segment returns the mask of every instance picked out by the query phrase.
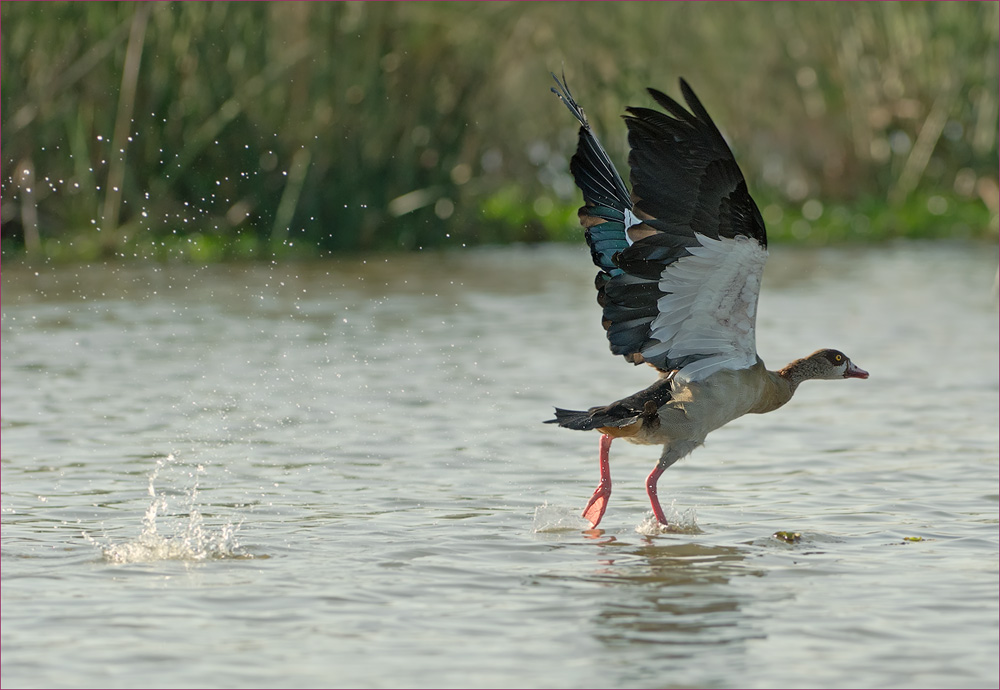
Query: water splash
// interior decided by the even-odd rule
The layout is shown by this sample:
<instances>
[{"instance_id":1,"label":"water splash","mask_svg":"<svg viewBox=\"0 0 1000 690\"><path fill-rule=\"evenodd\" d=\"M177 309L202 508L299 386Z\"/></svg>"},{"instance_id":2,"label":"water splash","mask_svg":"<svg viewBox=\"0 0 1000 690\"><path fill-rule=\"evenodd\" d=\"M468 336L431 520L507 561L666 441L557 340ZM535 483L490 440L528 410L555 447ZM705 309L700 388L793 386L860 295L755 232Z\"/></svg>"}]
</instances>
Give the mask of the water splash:
<instances>
[{"instance_id":1,"label":"water splash","mask_svg":"<svg viewBox=\"0 0 1000 690\"><path fill-rule=\"evenodd\" d=\"M582 518L577 510L556 506L551 506L546 502L536 508L533 521L532 532L539 533L570 531L577 531L590 528L590 522Z\"/></svg>"},{"instance_id":2,"label":"water splash","mask_svg":"<svg viewBox=\"0 0 1000 690\"><path fill-rule=\"evenodd\" d=\"M665 512L670 525L661 525L650 510L641 522L635 527L635 531L641 535L652 536L667 534L703 534L697 523L697 512L695 508L689 508L682 511L677 510L672 502ZM532 531L538 533L590 530L590 522L581 517L577 509L549 505L547 502L535 508Z\"/></svg>"},{"instance_id":3,"label":"water splash","mask_svg":"<svg viewBox=\"0 0 1000 690\"><path fill-rule=\"evenodd\" d=\"M689 508L679 512L676 508L673 501L665 512L669 525L660 524L651 510L642 521L636 526L635 531L639 534L646 536L655 536L665 534L698 534L703 533L697 523L697 513L695 508Z\"/></svg>"},{"instance_id":4,"label":"water splash","mask_svg":"<svg viewBox=\"0 0 1000 690\"><path fill-rule=\"evenodd\" d=\"M197 477L205 471L201 465L197 466L194 485L182 494L186 504L180 511L172 511L168 492L156 490L155 483L162 469L176 464L176 458L171 454L158 460L148 479L148 494L152 499L142 519L142 530L136 539L122 543L101 545L94 540L89 540L101 548L105 561L117 564L151 562L167 560L196 561L230 558L254 558L240 551L237 535L242 521L236 523L228 522L217 529L207 526L197 506L198 490Z\"/></svg>"}]
</instances>

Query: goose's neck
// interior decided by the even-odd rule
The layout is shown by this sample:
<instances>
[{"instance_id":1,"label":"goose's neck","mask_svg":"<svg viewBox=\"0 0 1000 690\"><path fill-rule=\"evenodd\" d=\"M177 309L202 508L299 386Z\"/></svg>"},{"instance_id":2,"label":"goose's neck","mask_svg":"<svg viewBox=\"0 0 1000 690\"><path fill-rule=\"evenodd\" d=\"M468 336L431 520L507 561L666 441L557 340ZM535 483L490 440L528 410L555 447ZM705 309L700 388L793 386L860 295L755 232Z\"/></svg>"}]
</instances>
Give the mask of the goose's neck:
<instances>
[{"instance_id":1,"label":"goose's neck","mask_svg":"<svg viewBox=\"0 0 1000 690\"><path fill-rule=\"evenodd\" d=\"M774 410L782 406L790 400L799 381L792 381L783 374L789 368L787 367L778 372L767 370L760 361L758 365L761 373L762 388L758 389L759 395L756 402L748 412L755 413L766 413Z\"/></svg>"},{"instance_id":2,"label":"goose's neck","mask_svg":"<svg viewBox=\"0 0 1000 690\"><path fill-rule=\"evenodd\" d=\"M815 360L808 358L804 358L793 361L777 372L777 375L787 382L790 389L789 398L793 394L800 383L804 381L821 377L820 367Z\"/></svg>"}]
</instances>

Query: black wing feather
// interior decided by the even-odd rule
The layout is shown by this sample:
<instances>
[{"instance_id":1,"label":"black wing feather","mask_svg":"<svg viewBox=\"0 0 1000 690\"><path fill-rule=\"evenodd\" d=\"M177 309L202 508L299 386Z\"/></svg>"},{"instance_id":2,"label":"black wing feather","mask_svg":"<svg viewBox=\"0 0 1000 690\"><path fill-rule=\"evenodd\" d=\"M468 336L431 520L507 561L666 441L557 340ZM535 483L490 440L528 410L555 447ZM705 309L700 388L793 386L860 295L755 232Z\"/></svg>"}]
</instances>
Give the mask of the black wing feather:
<instances>
[{"instance_id":1,"label":"black wing feather","mask_svg":"<svg viewBox=\"0 0 1000 690\"><path fill-rule=\"evenodd\" d=\"M746 183L727 143L690 86L682 78L680 86L687 108L657 89L647 90L663 111L639 107L627 107L631 196L592 131L581 108L572 97L564 80L555 79L558 86L553 90L581 123L577 150L569 167L586 201L579 214L595 264L602 269L595 282L611 349L633 363L648 362L663 371L673 371L708 354L672 357L652 334L652 324L659 315L658 301L667 294L659 286L665 269L676 260L691 255L689 248L700 246L696 233L713 239L750 237L766 248L766 233L761 215L749 194ZM626 214L643 219L632 243L626 235Z\"/></svg>"},{"instance_id":2,"label":"black wing feather","mask_svg":"<svg viewBox=\"0 0 1000 690\"><path fill-rule=\"evenodd\" d=\"M626 122L629 132L632 196L636 209L654 217L647 224L663 232L674 235L690 244L696 232L714 239L744 235L754 238L765 248L767 243L763 220L747 189L745 180L728 145L710 117L687 83L681 79L681 88L691 112L660 91L648 89L653 98L673 116L646 108L627 108Z\"/></svg>"}]
</instances>

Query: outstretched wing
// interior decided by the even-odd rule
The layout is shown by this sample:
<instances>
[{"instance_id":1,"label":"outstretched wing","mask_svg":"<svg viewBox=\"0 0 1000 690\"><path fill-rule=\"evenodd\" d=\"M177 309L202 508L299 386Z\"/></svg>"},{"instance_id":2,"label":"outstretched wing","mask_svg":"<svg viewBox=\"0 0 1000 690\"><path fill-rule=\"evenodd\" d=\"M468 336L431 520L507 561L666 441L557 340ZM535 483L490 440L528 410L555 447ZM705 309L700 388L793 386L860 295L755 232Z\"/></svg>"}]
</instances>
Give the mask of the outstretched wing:
<instances>
[{"instance_id":1,"label":"outstretched wing","mask_svg":"<svg viewBox=\"0 0 1000 690\"><path fill-rule=\"evenodd\" d=\"M625 184L615 168L608 155L595 136L583 110L573 98L565 82L565 77L561 80L553 74L557 86L551 89L581 124L579 134L577 150L570 163L570 170L577 185L583 193L585 204L578 213L595 264L603 270L597 276L596 284L602 305L603 287L611 277L622 273L613 260L615 256L631 244L625 233L627 225L638 222L631 214L632 201Z\"/></svg>"},{"instance_id":2,"label":"outstretched wing","mask_svg":"<svg viewBox=\"0 0 1000 690\"><path fill-rule=\"evenodd\" d=\"M760 281L767 255L764 223L728 146L688 84L681 79L681 89L690 111L656 89L649 92L666 113L644 108L628 108L626 120L629 132L632 193L629 207L622 208L613 221L619 234L605 240L616 242L609 266L598 277L599 301L604 309L604 323L612 351L635 363L646 362L663 371L678 370L678 380L700 380L721 369L743 369L754 365L757 360L754 331ZM581 223L591 231L595 208L581 179L596 175L584 150L584 141L597 143L588 127L581 129L581 142L570 166L587 203L580 211Z\"/></svg>"}]
</instances>

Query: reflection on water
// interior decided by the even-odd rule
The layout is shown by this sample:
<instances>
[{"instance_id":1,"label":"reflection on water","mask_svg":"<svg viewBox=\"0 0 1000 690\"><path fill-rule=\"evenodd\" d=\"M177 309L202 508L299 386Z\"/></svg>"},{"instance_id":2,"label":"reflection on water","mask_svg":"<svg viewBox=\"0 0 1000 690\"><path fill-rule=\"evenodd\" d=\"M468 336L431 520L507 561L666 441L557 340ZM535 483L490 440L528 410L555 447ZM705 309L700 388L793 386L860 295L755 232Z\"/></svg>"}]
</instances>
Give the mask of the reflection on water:
<instances>
[{"instance_id":1,"label":"reflection on water","mask_svg":"<svg viewBox=\"0 0 1000 690\"><path fill-rule=\"evenodd\" d=\"M745 637L745 633L735 630L739 621L733 614L740 611L742 594L738 587L730 587L730 578L764 574L738 567L747 555L737 548L708 546L686 543L672 545L649 543L629 550L629 560L623 566L615 567L616 560L612 558L591 576L592 580L618 589L627 588L635 594L625 602L611 595L595 617L596 636L604 643L613 646L627 646L634 642L682 645L675 649L664 648L664 654L684 655L683 646L698 644L715 644Z\"/></svg>"},{"instance_id":2,"label":"reflection on water","mask_svg":"<svg viewBox=\"0 0 1000 690\"><path fill-rule=\"evenodd\" d=\"M565 572L541 577L536 581L568 596L578 596L580 586L595 588L589 615L581 627L621 669L621 682L626 685L659 679L660 686L731 685L745 664L746 641L766 637L766 629L745 609L759 597L742 585L747 577L765 577L766 569L752 565L757 549L686 542L667 542L654 538L640 538L635 544L608 535L598 542L601 548L594 553L594 566L571 576ZM783 597L767 595L773 602Z\"/></svg>"},{"instance_id":3,"label":"reflection on water","mask_svg":"<svg viewBox=\"0 0 1000 690\"><path fill-rule=\"evenodd\" d=\"M597 481L596 437L543 425L554 405L587 408L648 386L650 373L609 356L592 290L593 270L585 247L515 248L287 265L10 267L3 272L2 424L3 686L203 685L268 687L983 686L997 684L998 339L995 248L906 245L814 251L773 250L760 301L757 347L772 368L824 346L845 350L873 376L856 386L807 383L781 411L731 423L662 477L661 493L681 530L650 530L644 480L659 454L626 444L612 452L616 495L599 531L578 516ZM771 535L783 531L802 535L786 542Z\"/></svg>"}]
</instances>

